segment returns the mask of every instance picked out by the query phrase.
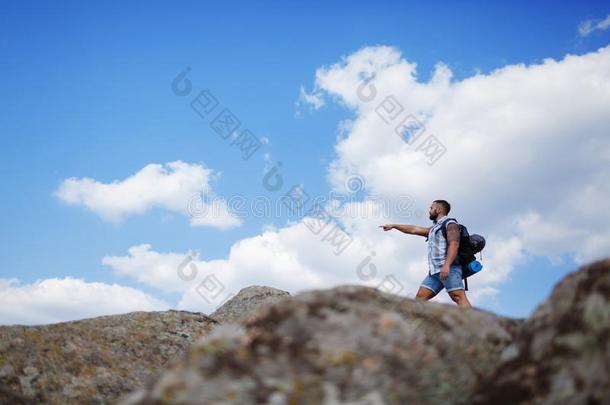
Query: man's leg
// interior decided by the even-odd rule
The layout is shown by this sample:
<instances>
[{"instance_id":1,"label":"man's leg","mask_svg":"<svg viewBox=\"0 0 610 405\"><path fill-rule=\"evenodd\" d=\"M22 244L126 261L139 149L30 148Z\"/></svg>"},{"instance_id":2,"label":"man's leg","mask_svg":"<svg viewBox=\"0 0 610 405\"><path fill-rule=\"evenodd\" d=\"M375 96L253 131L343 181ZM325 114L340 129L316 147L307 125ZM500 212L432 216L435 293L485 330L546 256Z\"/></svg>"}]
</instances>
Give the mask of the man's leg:
<instances>
[{"instance_id":1,"label":"man's leg","mask_svg":"<svg viewBox=\"0 0 610 405\"><path fill-rule=\"evenodd\" d=\"M457 303L457 305L463 307L472 308L472 306L466 296L465 291L464 289L457 289L459 290L454 290L449 292L449 294L453 301Z\"/></svg>"},{"instance_id":2,"label":"man's leg","mask_svg":"<svg viewBox=\"0 0 610 405\"><path fill-rule=\"evenodd\" d=\"M463 307L472 308L472 306L468 300L465 294L464 285L462 277L462 269L460 265L455 265L450 267L449 275L443 282L446 289L452 300L458 304L456 305Z\"/></svg>"},{"instance_id":3,"label":"man's leg","mask_svg":"<svg viewBox=\"0 0 610 405\"><path fill-rule=\"evenodd\" d=\"M437 294L431 290L427 288L423 287L420 286L417 292L415 299L428 300L429 300L434 297Z\"/></svg>"},{"instance_id":4,"label":"man's leg","mask_svg":"<svg viewBox=\"0 0 610 405\"><path fill-rule=\"evenodd\" d=\"M425 277L420 286L416 295L415 299L424 300L429 300L435 296L442 290L443 286L441 282L438 278L438 274L433 275L435 276L428 275Z\"/></svg>"}]
</instances>

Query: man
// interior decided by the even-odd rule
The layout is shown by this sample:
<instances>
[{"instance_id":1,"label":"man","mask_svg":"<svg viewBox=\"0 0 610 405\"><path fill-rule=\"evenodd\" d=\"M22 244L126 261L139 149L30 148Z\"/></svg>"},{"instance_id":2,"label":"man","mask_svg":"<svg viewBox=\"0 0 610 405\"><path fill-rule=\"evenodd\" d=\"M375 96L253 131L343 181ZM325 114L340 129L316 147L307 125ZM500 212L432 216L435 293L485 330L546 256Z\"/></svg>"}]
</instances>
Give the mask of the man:
<instances>
[{"instance_id":1,"label":"man","mask_svg":"<svg viewBox=\"0 0 610 405\"><path fill-rule=\"evenodd\" d=\"M433 222L432 227L421 227L413 225L388 224L380 226L385 231L396 229L404 233L427 237L428 245L428 275L423 281L416 295L416 299L427 300L434 298L444 287L452 299L458 306L470 308L472 307L465 294L461 265L453 263L457 256L460 240L460 227L453 219L446 224L447 238L442 235L441 226L449 219L447 215L452 207L446 200L434 200L430 207L429 217Z\"/></svg>"}]
</instances>

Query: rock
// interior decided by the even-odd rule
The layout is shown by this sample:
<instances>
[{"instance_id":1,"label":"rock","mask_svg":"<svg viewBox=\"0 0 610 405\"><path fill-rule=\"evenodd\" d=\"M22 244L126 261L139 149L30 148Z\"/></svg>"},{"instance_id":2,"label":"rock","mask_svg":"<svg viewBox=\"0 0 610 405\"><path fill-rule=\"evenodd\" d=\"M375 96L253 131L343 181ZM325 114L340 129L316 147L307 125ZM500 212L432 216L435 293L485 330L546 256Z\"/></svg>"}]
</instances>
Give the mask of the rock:
<instances>
[{"instance_id":1,"label":"rock","mask_svg":"<svg viewBox=\"0 0 610 405\"><path fill-rule=\"evenodd\" d=\"M481 383L474 398L467 403L477 403L570 404L610 404L610 258L596 262L566 276L554 289L549 297L534 312L524 325L522 332L511 347L512 354L503 360L496 371Z\"/></svg>"},{"instance_id":2,"label":"rock","mask_svg":"<svg viewBox=\"0 0 610 405\"><path fill-rule=\"evenodd\" d=\"M97 404L114 402L122 395L143 386L145 381L160 370L168 361L181 355L191 343L208 332L217 322L203 314L180 311L136 312L122 315L106 316L77 321L38 326L0 326L0 403L88 403Z\"/></svg>"},{"instance_id":3,"label":"rock","mask_svg":"<svg viewBox=\"0 0 610 405\"><path fill-rule=\"evenodd\" d=\"M471 395L478 379L492 372L505 348L514 340L523 321L502 317L476 309L465 309L452 305L418 301L384 293L376 289L362 286L343 286L332 289L309 291L265 306L238 325L219 325L211 333L194 344L183 360L172 365L145 389L126 398L123 404L175 403L180 404L232 403L237 404L271 403L278 404L340 403L354 401L394 404L451 402Z\"/></svg>"},{"instance_id":4,"label":"rock","mask_svg":"<svg viewBox=\"0 0 610 405\"><path fill-rule=\"evenodd\" d=\"M242 289L234 296L224 304L220 308L209 316L221 323L230 322L237 322L265 305L277 302L290 295L288 292L270 287L260 286L251 286Z\"/></svg>"},{"instance_id":5,"label":"rock","mask_svg":"<svg viewBox=\"0 0 610 405\"><path fill-rule=\"evenodd\" d=\"M538 404L610 404L610 258L581 268L565 277L528 319L505 318L484 310L460 308L452 304L419 301L384 293L374 288L347 285L325 290L311 290L292 297L285 291L259 286L245 288L210 316L182 311L141 312L33 327L16 326L0 327L0 404L58 403L185 404L394 404L417 403L480 404L503 403Z\"/></svg>"},{"instance_id":6,"label":"rock","mask_svg":"<svg viewBox=\"0 0 610 405\"><path fill-rule=\"evenodd\" d=\"M30 401L11 390L10 388L0 383L0 405L27 405L34 404L34 402Z\"/></svg>"}]
</instances>

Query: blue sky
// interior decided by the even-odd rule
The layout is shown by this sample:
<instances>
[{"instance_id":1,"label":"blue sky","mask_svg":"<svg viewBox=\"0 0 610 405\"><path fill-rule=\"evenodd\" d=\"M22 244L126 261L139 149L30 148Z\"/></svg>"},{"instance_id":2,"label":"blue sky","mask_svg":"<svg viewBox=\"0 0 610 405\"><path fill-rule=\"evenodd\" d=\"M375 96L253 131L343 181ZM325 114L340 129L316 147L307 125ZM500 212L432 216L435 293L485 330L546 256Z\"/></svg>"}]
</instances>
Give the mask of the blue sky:
<instances>
[{"instance_id":1,"label":"blue sky","mask_svg":"<svg viewBox=\"0 0 610 405\"><path fill-rule=\"evenodd\" d=\"M1 157L4 164L1 186L0 253L5 294L17 294L25 309L3 316L2 323L33 323L69 319L98 314L90 302L58 302L56 298L38 299L35 283L45 280L79 279L86 283L116 284L147 295L143 301L100 310L107 312L178 305L207 312L210 307L180 301L185 291L164 288L139 273L140 266L103 264L103 257L127 257L129 247L146 244L161 255L196 250L202 263L226 259L233 245L244 239L256 237L267 229L287 228L287 217L245 218L238 227L193 226L182 212L153 201L140 213L127 213L118 221L111 221L80 203L69 204L56 195L65 180L91 178L100 184L118 183L150 165L179 161L211 169L219 176L209 182L215 194L226 198L238 194L250 199L263 195L275 201L280 194L267 191L261 181L266 169L281 160L286 184L301 183L311 195L325 195L333 188L331 163L351 160L336 150L340 121L357 121L363 112L346 102L340 91L316 80L316 73L367 47L385 46L397 50L403 59L415 64L418 82L430 81L440 61L451 69L453 84L512 65L536 65L548 58L560 60L568 54L585 56L609 45L610 29L601 28L579 35L583 22L601 23L610 13L606 2L425 2L306 2L231 3L110 2L87 4L80 2L2 2L0 6L0 115ZM548 294L556 282L579 265L562 243L541 253L524 238L522 260L510 263L501 280L488 280L495 293L480 298L478 306L510 316L527 316ZM196 115L189 105L195 94L207 88L258 138L268 140L248 161L209 127L209 122ZM448 198L455 208L455 216L477 226L470 231L505 237L503 224L486 230L486 216L503 217L502 206L477 218L463 207L473 202ZM296 291L299 286L283 286L281 274L254 274L241 283L239 279L230 282L234 289L258 282ZM188 65L193 91L187 98L174 95L170 83ZM404 243L425 257L425 244L393 233L393 243ZM380 195L384 189L371 168L360 167L368 184ZM524 190L512 190L523 210L538 203ZM326 99L320 109L306 103L300 95L300 89ZM325 287L352 280L339 275L310 284ZM431 181L427 191L441 199L445 195L442 182ZM394 217L384 222L430 224L426 217L411 220ZM417 210L426 212L430 201L415 192ZM471 188L468 193L484 200L492 190ZM418 284L405 277L405 292L415 293ZM523 144L505 152L522 157ZM400 264L386 267L401 279ZM599 249L587 258L595 258L607 246L604 238ZM586 123L607 130L607 121ZM318 252L294 251L294 258ZM547 178L538 188L553 188ZM286 277L298 269L285 266ZM99 303L110 300L102 291ZM419 273L423 279L428 269L422 266ZM80 288L66 283L61 288Z\"/></svg>"}]
</instances>

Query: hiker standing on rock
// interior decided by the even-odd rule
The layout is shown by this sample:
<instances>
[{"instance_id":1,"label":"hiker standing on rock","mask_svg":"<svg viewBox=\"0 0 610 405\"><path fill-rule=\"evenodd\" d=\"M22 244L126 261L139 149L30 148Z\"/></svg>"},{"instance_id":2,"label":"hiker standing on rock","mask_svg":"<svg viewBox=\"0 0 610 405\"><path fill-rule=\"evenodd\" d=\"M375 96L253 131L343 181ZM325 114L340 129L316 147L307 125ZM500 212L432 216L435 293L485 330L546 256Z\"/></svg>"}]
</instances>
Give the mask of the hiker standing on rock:
<instances>
[{"instance_id":1,"label":"hiker standing on rock","mask_svg":"<svg viewBox=\"0 0 610 405\"><path fill-rule=\"evenodd\" d=\"M447 216L451 208L450 204L444 200L434 200L430 207L429 217L433 222L432 227L422 227L413 225L389 224L380 226L385 231L396 229L407 234L419 235L427 238L428 244L428 262L429 268L428 275L423 281L416 295L416 299L429 300L438 294L444 287L453 301L459 306L471 308L472 306L466 297L462 275L462 266L453 262L457 258L460 241L460 227L457 222ZM446 239L440 230L446 224Z\"/></svg>"}]
</instances>

